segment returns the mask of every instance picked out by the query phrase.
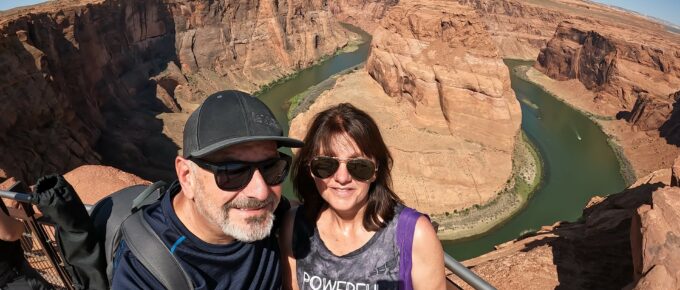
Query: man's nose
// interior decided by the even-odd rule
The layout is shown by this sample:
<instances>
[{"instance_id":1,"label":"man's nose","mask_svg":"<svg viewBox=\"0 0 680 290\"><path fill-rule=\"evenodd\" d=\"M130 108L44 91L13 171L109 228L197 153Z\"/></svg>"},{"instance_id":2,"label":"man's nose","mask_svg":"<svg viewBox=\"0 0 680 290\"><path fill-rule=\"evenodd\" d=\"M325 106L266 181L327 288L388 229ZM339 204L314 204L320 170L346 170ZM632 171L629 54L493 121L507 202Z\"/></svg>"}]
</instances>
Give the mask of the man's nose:
<instances>
[{"instance_id":1,"label":"man's nose","mask_svg":"<svg viewBox=\"0 0 680 290\"><path fill-rule=\"evenodd\" d=\"M259 169L254 172L252 177L249 183L242 192L248 197L253 198L260 200L264 200L267 199L271 191L270 187L265 181Z\"/></svg>"}]
</instances>

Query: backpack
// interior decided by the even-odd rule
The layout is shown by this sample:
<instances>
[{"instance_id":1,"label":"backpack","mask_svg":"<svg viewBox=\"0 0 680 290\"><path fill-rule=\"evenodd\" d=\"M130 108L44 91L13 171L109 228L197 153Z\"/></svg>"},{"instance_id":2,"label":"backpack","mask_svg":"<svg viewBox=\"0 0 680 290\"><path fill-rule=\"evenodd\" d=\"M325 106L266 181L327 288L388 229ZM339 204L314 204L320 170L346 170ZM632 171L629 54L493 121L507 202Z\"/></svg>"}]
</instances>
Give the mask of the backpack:
<instances>
[{"instance_id":1,"label":"backpack","mask_svg":"<svg viewBox=\"0 0 680 290\"><path fill-rule=\"evenodd\" d=\"M96 203L91 209L90 214L97 235L104 246L107 267L106 272L110 287L114 270L113 260L121 240L125 240L126 245L134 255L144 266L167 290L189 290L194 288L189 276L182 268L176 258L164 244L160 238L151 228L144 218L142 209L148 205L158 202L166 190L166 182L160 181L149 185L137 185L128 187L115 192ZM169 188L177 186L175 181Z\"/></svg>"}]
</instances>

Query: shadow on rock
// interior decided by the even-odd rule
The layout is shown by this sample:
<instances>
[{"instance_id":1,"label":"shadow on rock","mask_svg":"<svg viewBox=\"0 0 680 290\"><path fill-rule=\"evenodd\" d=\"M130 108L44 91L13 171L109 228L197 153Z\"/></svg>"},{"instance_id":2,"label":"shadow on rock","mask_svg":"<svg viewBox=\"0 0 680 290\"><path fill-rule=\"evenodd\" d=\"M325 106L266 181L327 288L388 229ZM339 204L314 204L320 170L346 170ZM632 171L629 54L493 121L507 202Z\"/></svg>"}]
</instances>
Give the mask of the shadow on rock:
<instances>
[{"instance_id":1,"label":"shadow on rock","mask_svg":"<svg viewBox=\"0 0 680 290\"><path fill-rule=\"evenodd\" d=\"M557 237L538 240L527 244L526 251L542 245L548 244L552 249L553 261L557 268L557 273L559 284L555 289L620 289L633 281L633 267L630 238L631 219L636 213L637 208L645 204L651 204L652 193L657 189L663 187L664 183L659 183L646 184L609 196L605 199L592 201L590 206L585 209L582 218L573 223L563 222L552 231Z\"/></svg>"},{"instance_id":2,"label":"shadow on rock","mask_svg":"<svg viewBox=\"0 0 680 290\"><path fill-rule=\"evenodd\" d=\"M671 115L665 123L659 128L660 136L666 139L667 143L680 147L680 90L673 95L674 101L673 109Z\"/></svg>"}]
</instances>

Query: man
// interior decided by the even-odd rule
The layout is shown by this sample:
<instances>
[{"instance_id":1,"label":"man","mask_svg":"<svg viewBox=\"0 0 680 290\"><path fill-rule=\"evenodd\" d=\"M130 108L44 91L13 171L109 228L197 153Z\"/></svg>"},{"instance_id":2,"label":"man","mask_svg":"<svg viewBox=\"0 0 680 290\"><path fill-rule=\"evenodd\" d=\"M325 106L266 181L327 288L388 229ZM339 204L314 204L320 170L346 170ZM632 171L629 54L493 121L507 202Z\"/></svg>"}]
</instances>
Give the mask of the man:
<instances>
[{"instance_id":1,"label":"man","mask_svg":"<svg viewBox=\"0 0 680 290\"><path fill-rule=\"evenodd\" d=\"M23 256L23 251L19 240L24 230L23 223L11 217L4 203L0 200L0 290L9 289L23 290L38 289L53 289L28 263Z\"/></svg>"},{"instance_id":2,"label":"man","mask_svg":"<svg viewBox=\"0 0 680 290\"><path fill-rule=\"evenodd\" d=\"M278 147L302 147L301 141L285 137L278 123L269 109L258 99L240 91L222 91L209 96L204 102L190 117L185 124L183 142L183 156L176 157L175 164L178 182L173 183L160 201L145 208L143 214L152 229L157 233L179 262L182 268L190 277L195 289L277 289L281 288L278 244L271 234L273 226L275 209L289 205L279 205L281 198L281 184L289 171L290 157L277 151ZM123 240L114 260L113 289L162 289L162 286L126 247Z\"/></svg>"}]
</instances>

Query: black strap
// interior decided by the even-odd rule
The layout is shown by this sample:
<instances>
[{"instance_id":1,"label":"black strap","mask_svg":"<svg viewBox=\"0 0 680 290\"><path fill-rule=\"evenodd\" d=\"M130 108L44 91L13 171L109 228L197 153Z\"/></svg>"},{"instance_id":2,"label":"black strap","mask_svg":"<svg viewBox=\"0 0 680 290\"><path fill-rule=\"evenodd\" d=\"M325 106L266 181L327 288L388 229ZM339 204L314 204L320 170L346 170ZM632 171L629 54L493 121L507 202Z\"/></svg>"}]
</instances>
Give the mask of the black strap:
<instances>
[{"instance_id":1,"label":"black strap","mask_svg":"<svg viewBox=\"0 0 680 290\"><path fill-rule=\"evenodd\" d=\"M168 290L190 290L194 288L190 278L173 255L161 240L159 236L154 232L143 217L143 211L138 211L134 213L123 222L122 229L123 237L128 247L134 255L155 278Z\"/></svg>"},{"instance_id":2,"label":"black strap","mask_svg":"<svg viewBox=\"0 0 680 290\"><path fill-rule=\"evenodd\" d=\"M158 181L148 186L144 191L143 191L133 200L132 205L131 212L134 212L138 210L143 206L154 202L158 200L162 194L167 183L163 181ZM151 193L155 192L158 188L160 191L157 198L153 198L150 200L148 200Z\"/></svg>"}]
</instances>

